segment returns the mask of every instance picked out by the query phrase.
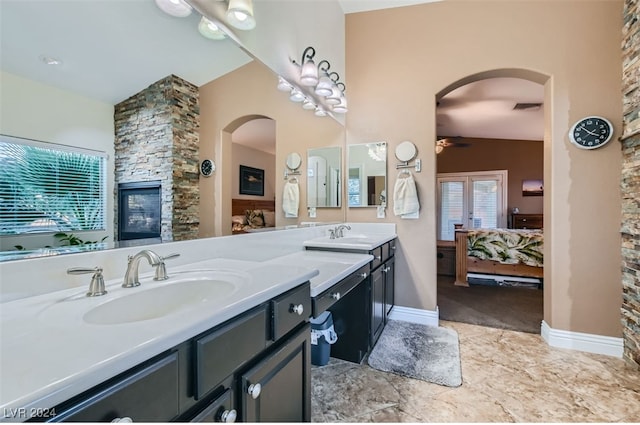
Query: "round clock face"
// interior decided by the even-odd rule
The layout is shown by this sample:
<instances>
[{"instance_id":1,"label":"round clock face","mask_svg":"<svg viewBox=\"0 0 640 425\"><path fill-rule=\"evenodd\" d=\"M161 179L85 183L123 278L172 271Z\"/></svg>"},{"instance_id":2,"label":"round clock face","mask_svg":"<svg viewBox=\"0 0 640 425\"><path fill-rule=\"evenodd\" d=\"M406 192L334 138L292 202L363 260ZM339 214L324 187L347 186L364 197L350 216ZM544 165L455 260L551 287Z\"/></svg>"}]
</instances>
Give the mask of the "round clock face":
<instances>
[{"instance_id":1,"label":"round clock face","mask_svg":"<svg viewBox=\"0 0 640 425\"><path fill-rule=\"evenodd\" d=\"M200 167L200 171L203 176L207 177L211 176L214 170L215 170L215 166L213 162L208 159L206 159L201 162Z\"/></svg>"},{"instance_id":2,"label":"round clock face","mask_svg":"<svg viewBox=\"0 0 640 425\"><path fill-rule=\"evenodd\" d=\"M613 134L613 126L608 120L602 117L595 116L591 116L582 119L574 124L569 133L569 137L572 143L581 148L586 149L595 149L600 147L607 143L611 138Z\"/></svg>"}]
</instances>

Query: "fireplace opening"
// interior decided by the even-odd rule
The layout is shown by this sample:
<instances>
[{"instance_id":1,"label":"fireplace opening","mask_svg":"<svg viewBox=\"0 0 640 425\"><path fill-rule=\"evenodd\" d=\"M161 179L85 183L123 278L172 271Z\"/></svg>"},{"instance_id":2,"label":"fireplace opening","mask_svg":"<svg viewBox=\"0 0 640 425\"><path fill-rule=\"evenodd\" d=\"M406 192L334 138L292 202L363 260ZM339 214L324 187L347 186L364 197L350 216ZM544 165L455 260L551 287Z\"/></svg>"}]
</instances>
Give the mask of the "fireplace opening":
<instances>
[{"instance_id":1,"label":"fireplace opening","mask_svg":"<svg viewBox=\"0 0 640 425\"><path fill-rule=\"evenodd\" d=\"M161 181L149 181L147 182L138 182L120 183L118 186L118 230L119 240L150 239L161 239Z\"/></svg>"}]
</instances>

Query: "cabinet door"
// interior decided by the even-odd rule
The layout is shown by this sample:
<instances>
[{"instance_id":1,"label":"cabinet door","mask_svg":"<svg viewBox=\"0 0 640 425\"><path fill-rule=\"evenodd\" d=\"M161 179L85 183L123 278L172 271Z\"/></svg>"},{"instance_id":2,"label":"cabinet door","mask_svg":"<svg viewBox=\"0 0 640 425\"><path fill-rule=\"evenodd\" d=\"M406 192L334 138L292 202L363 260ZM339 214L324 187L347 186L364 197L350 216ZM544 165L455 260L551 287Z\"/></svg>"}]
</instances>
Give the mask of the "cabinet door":
<instances>
[{"instance_id":1,"label":"cabinet door","mask_svg":"<svg viewBox=\"0 0 640 425\"><path fill-rule=\"evenodd\" d=\"M380 267L371 273L371 318L370 323L371 327L370 332L370 345L372 348L383 330L385 319L385 277L383 271L383 267Z\"/></svg>"},{"instance_id":2,"label":"cabinet door","mask_svg":"<svg viewBox=\"0 0 640 425\"><path fill-rule=\"evenodd\" d=\"M310 326L308 323L289 339L257 364L241 375L240 380L240 397L241 421L246 422L309 422L311 417Z\"/></svg>"},{"instance_id":3,"label":"cabinet door","mask_svg":"<svg viewBox=\"0 0 640 425\"><path fill-rule=\"evenodd\" d=\"M385 276L385 324L389 314L394 304L395 274L395 261L393 257L383 265L383 269Z\"/></svg>"},{"instance_id":4,"label":"cabinet door","mask_svg":"<svg viewBox=\"0 0 640 425\"><path fill-rule=\"evenodd\" d=\"M233 390L227 389L223 394L219 396L194 417L189 420L189 422L235 422L237 413L234 407L234 403Z\"/></svg>"}]
</instances>

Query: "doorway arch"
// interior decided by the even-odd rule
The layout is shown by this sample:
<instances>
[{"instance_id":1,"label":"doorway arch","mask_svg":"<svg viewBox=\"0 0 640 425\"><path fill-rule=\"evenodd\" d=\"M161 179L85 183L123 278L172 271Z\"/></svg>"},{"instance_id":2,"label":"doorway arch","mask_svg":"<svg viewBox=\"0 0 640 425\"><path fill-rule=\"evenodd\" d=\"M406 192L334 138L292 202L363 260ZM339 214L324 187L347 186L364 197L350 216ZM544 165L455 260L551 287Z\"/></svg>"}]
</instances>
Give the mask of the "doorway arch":
<instances>
[{"instance_id":1,"label":"doorway arch","mask_svg":"<svg viewBox=\"0 0 640 425\"><path fill-rule=\"evenodd\" d=\"M514 78L539 84L543 87L544 93L543 105L552 105L552 80L549 75L532 70L515 68L500 68L471 74L450 83L436 93L435 98L436 106L448 94L460 87L483 80L497 78ZM549 159L548 155L549 149L551 129L551 113L544 112L544 128L542 140L543 148L543 174L545 181L545 195L549 195L552 187ZM543 299L543 320L549 322L551 299L552 290L548 290L552 284L550 271L545 260ZM544 259L550 259L551 245L550 230L550 226L544 226L543 231L545 240L544 247ZM551 219L550 196L545 196L542 210L546 221ZM438 173L438 167L434 167L434 174ZM435 120L437 128L438 117L436 115ZM440 294L436 293L436 301ZM433 181L437 181L436 174Z\"/></svg>"},{"instance_id":2,"label":"doorway arch","mask_svg":"<svg viewBox=\"0 0 640 425\"><path fill-rule=\"evenodd\" d=\"M267 119L274 122L274 129L277 124L275 119L266 115L254 114L239 117L233 120L221 129L220 142L216 149L216 158L220 166L220 176L216 183L216 193L220 194L215 198L219 200L214 207L215 219L215 236L231 235L232 197L233 190L232 184L234 175L237 171L232 165L233 133L241 127L250 121ZM273 138L275 139L276 135L274 130Z\"/></svg>"}]
</instances>

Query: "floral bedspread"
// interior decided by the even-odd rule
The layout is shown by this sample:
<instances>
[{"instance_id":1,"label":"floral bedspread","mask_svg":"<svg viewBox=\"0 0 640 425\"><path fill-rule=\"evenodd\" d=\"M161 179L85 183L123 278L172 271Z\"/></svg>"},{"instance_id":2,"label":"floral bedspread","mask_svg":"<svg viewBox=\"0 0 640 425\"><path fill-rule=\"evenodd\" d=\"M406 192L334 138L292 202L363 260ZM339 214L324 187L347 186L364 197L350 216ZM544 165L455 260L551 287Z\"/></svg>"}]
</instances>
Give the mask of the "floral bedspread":
<instances>
[{"instance_id":1,"label":"floral bedspread","mask_svg":"<svg viewBox=\"0 0 640 425\"><path fill-rule=\"evenodd\" d=\"M532 266L539 267L543 267L543 230L498 229L470 229L468 232L468 255L482 259L497 261L504 264L516 264L521 263Z\"/></svg>"}]
</instances>

